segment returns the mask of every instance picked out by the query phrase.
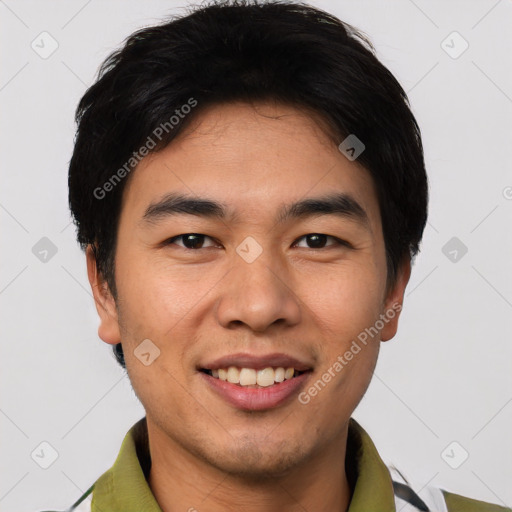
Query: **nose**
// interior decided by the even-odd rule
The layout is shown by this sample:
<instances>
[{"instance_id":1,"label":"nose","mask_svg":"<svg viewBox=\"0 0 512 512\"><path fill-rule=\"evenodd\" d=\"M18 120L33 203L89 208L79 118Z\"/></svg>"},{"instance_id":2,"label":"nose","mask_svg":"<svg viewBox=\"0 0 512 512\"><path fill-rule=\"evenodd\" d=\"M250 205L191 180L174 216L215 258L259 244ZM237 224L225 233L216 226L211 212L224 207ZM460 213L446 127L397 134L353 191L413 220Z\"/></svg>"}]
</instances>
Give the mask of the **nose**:
<instances>
[{"instance_id":1,"label":"nose","mask_svg":"<svg viewBox=\"0 0 512 512\"><path fill-rule=\"evenodd\" d=\"M289 273L284 265L268 251L264 251L255 261L249 263L237 255L234 256L234 266L222 281L223 285L222 292L216 308L217 320L224 328L232 328L238 325L244 325L256 332L263 332L275 325L292 326L300 322L301 312L300 301L292 289L292 284Z\"/></svg>"}]
</instances>

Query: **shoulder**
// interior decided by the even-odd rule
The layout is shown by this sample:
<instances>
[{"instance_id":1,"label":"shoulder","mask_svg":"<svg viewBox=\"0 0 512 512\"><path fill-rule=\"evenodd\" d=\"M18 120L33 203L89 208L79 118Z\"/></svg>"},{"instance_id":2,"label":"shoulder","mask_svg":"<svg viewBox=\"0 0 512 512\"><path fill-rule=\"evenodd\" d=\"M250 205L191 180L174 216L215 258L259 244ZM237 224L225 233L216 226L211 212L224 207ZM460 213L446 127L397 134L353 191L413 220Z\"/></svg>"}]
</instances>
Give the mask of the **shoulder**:
<instances>
[{"instance_id":1,"label":"shoulder","mask_svg":"<svg viewBox=\"0 0 512 512\"><path fill-rule=\"evenodd\" d=\"M453 512L512 512L512 508L508 508L495 504L484 502L453 493L441 488L428 485L420 488L418 485L411 484L394 466L390 466L388 469L392 478L396 510L410 511Z\"/></svg>"},{"instance_id":2,"label":"shoulder","mask_svg":"<svg viewBox=\"0 0 512 512\"><path fill-rule=\"evenodd\" d=\"M511 508L501 506L472 499L443 490L443 494L447 505L448 512L512 512Z\"/></svg>"}]
</instances>

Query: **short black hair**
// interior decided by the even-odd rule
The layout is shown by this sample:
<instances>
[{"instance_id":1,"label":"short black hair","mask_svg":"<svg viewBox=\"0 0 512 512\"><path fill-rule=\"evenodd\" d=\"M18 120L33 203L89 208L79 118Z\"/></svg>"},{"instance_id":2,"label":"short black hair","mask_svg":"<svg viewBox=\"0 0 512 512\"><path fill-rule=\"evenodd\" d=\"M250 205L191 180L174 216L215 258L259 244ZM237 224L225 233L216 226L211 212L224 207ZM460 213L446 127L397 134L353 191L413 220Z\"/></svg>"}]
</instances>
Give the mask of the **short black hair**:
<instances>
[{"instance_id":1,"label":"short black hair","mask_svg":"<svg viewBox=\"0 0 512 512\"><path fill-rule=\"evenodd\" d=\"M370 172L377 190L387 257L388 283L393 283L399 266L405 257L413 258L418 251L427 217L428 189L420 131L405 92L393 75L376 57L374 47L364 34L330 14L303 3L276 1L227 0L209 3L164 23L139 30L128 37L123 46L111 54L100 67L97 81L86 91L76 110L77 133L69 170L69 204L77 229L77 237L82 249L92 245L98 267L115 299L117 294L114 276L117 230L123 191L129 173L139 162L141 147L154 153L167 146L205 106L238 101L251 102L271 100L316 112L330 127L333 137L340 142L352 133L366 145L357 161ZM122 347L120 343L113 348L117 359L124 367Z\"/></svg>"}]
</instances>

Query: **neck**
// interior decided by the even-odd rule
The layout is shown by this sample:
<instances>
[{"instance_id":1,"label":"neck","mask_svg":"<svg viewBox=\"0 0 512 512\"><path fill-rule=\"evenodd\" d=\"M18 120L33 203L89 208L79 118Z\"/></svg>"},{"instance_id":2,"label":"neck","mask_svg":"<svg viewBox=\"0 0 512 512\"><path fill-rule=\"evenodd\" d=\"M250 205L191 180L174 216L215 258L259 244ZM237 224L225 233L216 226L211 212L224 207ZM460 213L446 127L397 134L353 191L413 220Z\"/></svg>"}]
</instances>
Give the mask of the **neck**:
<instances>
[{"instance_id":1,"label":"neck","mask_svg":"<svg viewBox=\"0 0 512 512\"><path fill-rule=\"evenodd\" d=\"M166 512L200 512L204 510L211 512L223 512L242 509L246 512L303 512L308 509L317 512L347 512L351 493L345 470L345 463L348 423L340 435L322 448L321 452L312 455L301 464L278 476L243 477L225 472L186 450L155 426L148 421L148 431L150 443L151 465L148 483L161 509Z\"/></svg>"}]
</instances>

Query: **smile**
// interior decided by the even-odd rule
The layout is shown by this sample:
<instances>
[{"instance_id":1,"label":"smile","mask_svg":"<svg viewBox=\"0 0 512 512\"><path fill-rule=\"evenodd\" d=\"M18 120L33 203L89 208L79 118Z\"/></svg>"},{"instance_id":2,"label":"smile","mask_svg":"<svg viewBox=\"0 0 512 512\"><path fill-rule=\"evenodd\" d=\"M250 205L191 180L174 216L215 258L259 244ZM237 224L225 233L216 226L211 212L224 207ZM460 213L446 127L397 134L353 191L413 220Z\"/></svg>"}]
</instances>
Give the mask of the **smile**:
<instances>
[{"instance_id":1,"label":"smile","mask_svg":"<svg viewBox=\"0 0 512 512\"><path fill-rule=\"evenodd\" d=\"M244 387L255 388L265 388L297 377L304 372L301 372L292 367L285 368L283 367L268 367L257 370L253 368L239 368L234 365L229 367L210 370L206 369L200 370L214 378Z\"/></svg>"}]
</instances>

